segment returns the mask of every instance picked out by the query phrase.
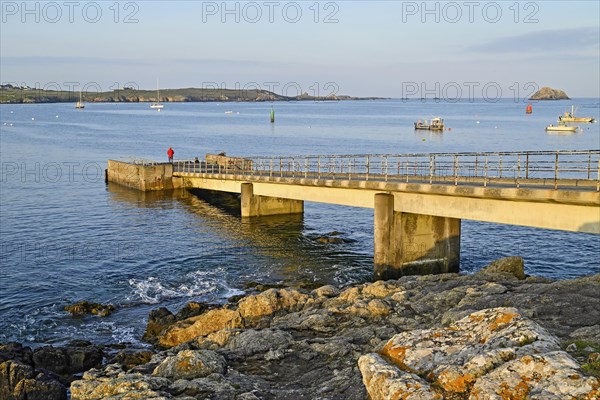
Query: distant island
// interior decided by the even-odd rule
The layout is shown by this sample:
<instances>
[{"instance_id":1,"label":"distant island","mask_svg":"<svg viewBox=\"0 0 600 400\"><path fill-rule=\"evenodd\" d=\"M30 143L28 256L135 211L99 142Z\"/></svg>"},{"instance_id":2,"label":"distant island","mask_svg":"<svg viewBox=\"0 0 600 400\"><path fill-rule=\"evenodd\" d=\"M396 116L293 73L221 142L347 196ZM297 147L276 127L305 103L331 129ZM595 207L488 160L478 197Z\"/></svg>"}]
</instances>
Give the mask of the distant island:
<instances>
[{"instance_id":1,"label":"distant island","mask_svg":"<svg viewBox=\"0 0 600 400\"><path fill-rule=\"evenodd\" d=\"M570 99L566 93L562 90L557 89L553 89L549 87L543 87L530 97L529 100L568 100Z\"/></svg>"},{"instance_id":2,"label":"distant island","mask_svg":"<svg viewBox=\"0 0 600 400\"><path fill-rule=\"evenodd\" d=\"M123 102L127 103L148 102L259 102L286 101L333 101L356 100L379 100L388 98L376 97L356 97L344 95L311 96L307 93L292 97L284 96L265 90L251 89L247 90L237 89L192 88L174 89L165 89L160 91L160 99L157 99L156 90L139 90L132 88L124 88L106 92L82 92L82 100L89 103L98 102ZM6 104L29 103L54 103L75 102L79 100L79 93L71 91L59 91L45 90L27 87L17 87L10 85L1 85L0 90L0 103Z\"/></svg>"}]
</instances>

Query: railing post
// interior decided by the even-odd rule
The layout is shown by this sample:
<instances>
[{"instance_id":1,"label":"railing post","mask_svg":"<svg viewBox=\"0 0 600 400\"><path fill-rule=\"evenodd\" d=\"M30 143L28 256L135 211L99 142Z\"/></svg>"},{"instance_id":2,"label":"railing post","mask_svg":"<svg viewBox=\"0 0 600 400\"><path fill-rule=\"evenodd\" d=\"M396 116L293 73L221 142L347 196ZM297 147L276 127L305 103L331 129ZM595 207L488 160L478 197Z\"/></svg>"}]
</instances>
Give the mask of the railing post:
<instances>
[{"instance_id":1,"label":"railing post","mask_svg":"<svg viewBox=\"0 0 600 400\"><path fill-rule=\"evenodd\" d=\"M597 186L596 191L600 191L600 155L599 153L598 163L598 167L597 182Z\"/></svg>"},{"instance_id":2,"label":"railing post","mask_svg":"<svg viewBox=\"0 0 600 400\"><path fill-rule=\"evenodd\" d=\"M388 157L386 154L385 159L385 180L387 183L388 179Z\"/></svg>"},{"instance_id":3,"label":"railing post","mask_svg":"<svg viewBox=\"0 0 600 400\"><path fill-rule=\"evenodd\" d=\"M455 187L458 183L458 155L454 155L454 181Z\"/></svg>"},{"instance_id":4,"label":"railing post","mask_svg":"<svg viewBox=\"0 0 600 400\"><path fill-rule=\"evenodd\" d=\"M329 161L329 168L332 174L332 179L335 179L335 161L332 161L332 159L330 156Z\"/></svg>"},{"instance_id":5,"label":"railing post","mask_svg":"<svg viewBox=\"0 0 600 400\"><path fill-rule=\"evenodd\" d=\"M433 181L433 155L430 155L429 170L429 184L431 185Z\"/></svg>"},{"instance_id":6,"label":"railing post","mask_svg":"<svg viewBox=\"0 0 600 400\"><path fill-rule=\"evenodd\" d=\"M405 163L406 180L406 183L410 182L409 181L409 160L407 156L407 159Z\"/></svg>"},{"instance_id":7,"label":"railing post","mask_svg":"<svg viewBox=\"0 0 600 400\"><path fill-rule=\"evenodd\" d=\"M554 188L555 190L558 189L558 167L559 157L559 153L557 150L555 157L555 167L554 184Z\"/></svg>"},{"instance_id":8,"label":"railing post","mask_svg":"<svg viewBox=\"0 0 600 400\"><path fill-rule=\"evenodd\" d=\"M279 161L280 177L284 176L283 175L282 165L283 161L281 157L280 156Z\"/></svg>"},{"instance_id":9,"label":"railing post","mask_svg":"<svg viewBox=\"0 0 600 400\"><path fill-rule=\"evenodd\" d=\"M485 156L484 174L484 187L488 186L487 185L488 171L488 156Z\"/></svg>"},{"instance_id":10,"label":"railing post","mask_svg":"<svg viewBox=\"0 0 600 400\"><path fill-rule=\"evenodd\" d=\"M369 180L370 166L370 156L367 155L366 160L366 178L367 182Z\"/></svg>"},{"instance_id":11,"label":"railing post","mask_svg":"<svg viewBox=\"0 0 600 400\"><path fill-rule=\"evenodd\" d=\"M320 155L317 159L317 178L320 179L320 169L321 171Z\"/></svg>"},{"instance_id":12,"label":"railing post","mask_svg":"<svg viewBox=\"0 0 600 400\"><path fill-rule=\"evenodd\" d=\"M270 161L269 173L269 177L272 178L273 174L273 158L271 158Z\"/></svg>"},{"instance_id":13,"label":"railing post","mask_svg":"<svg viewBox=\"0 0 600 400\"><path fill-rule=\"evenodd\" d=\"M519 188L520 186L519 177L520 179L521 161L521 156L519 153L518 157L517 172L516 183L516 187Z\"/></svg>"},{"instance_id":14,"label":"railing post","mask_svg":"<svg viewBox=\"0 0 600 400\"><path fill-rule=\"evenodd\" d=\"M304 177L307 178L308 172L309 160L308 156L306 159L305 157L305 164Z\"/></svg>"},{"instance_id":15,"label":"railing post","mask_svg":"<svg viewBox=\"0 0 600 400\"><path fill-rule=\"evenodd\" d=\"M478 176L478 157L476 154L475 158L476 156L475 163L475 173L474 177L477 178Z\"/></svg>"},{"instance_id":16,"label":"railing post","mask_svg":"<svg viewBox=\"0 0 600 400\"><path fill-rule=\"evenodd\" d=\"M592 151L588 152L588 170L587 179L589 180L591 177L591 161L592 157L591 152Z\"/></svg>"},{"instance_id":17,"label":"railing post","mask_svg":"<svg viewBox=\"0 0 600 400\"><path fill-rule=\"evenodd\" d=\"M499 164L499 178L502 178L502 155L498 156L500 157Z\"/></svg>"},{"instance_id":18,"label":"railing post","mask_svg":"<svg viewBox=\"0 0 600 400\"><path fill-rule=\"evenodd\" d=\"M525 179L529 179L528 174L529 176L529 154L527 151L526 155L525 170Z\"/></svg>"}]
</instances>

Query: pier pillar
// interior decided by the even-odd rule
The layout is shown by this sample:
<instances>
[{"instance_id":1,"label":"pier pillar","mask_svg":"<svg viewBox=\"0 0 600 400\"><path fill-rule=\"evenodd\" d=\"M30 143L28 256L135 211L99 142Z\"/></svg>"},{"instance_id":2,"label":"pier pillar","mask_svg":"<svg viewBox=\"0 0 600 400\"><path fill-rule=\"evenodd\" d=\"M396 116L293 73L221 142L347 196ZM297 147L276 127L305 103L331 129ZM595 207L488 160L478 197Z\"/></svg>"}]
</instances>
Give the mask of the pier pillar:
<instances>
[{"instance_id":1,"label":"pier pillar","mask_svg":"<svg viewBox=\"0 0 600 400\"><path fill-rule=\"evenodd\" d=\"M251 217L288 214L301 214L304 210L304 201L264 196L254 195L252 183L241 183L241 217Z\"/></svg>"},{"instance_id":2,"label":"pier pillar","mask_svg":"<svg viewBox=\"0 0 600 400\"><path fill-rule=\"evenodd\" d=\"M375 279L395 279L405 275L411 275L458 272L460 259L460 236L461 220L456 218L449 218L429 215L406 213L394 209L394 195L385 193L375 194L374 210L374 271Z\"/></svg>"},{"instance_id":3,"label":"pier pillar","mask_svg":"<svg viewBox=\"0 0 600 400\"><path fill-rule=\"evenodd\" d=\"M146 165L130 163L112 160L108 160L108 167L105 173L105 181L112 182L142 191L150 191L169 190L174 189L173 176L173 164L169 163L165 163Z\"/></svg>"}]
</instances>

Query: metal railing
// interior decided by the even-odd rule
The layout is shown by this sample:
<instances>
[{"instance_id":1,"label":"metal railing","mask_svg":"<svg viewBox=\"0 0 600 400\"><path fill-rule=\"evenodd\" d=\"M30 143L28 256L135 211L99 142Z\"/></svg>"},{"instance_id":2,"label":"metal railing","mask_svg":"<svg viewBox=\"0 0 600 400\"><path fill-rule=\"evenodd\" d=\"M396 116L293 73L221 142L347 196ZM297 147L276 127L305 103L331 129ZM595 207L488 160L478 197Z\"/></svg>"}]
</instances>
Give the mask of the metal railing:
<instances>
[{"instance_id":1,"label":"metal railing","mask_svg":"<svg viewBox=\"0 0 600 400\"><path fill-rule=\"evenodd\" d=\"M210 164L205 162L181 161L174 163L174 173L195 173L276 178L299 178L327 180L375 181L462 185L500 185L518 187L525 184L532 185L552 186L557 189L561 186L578 186L600 190L600 150L576 150L568 151L485 152L481 153L429 153L395 154L329 155L295 156L285 157L249 157L239 158L235 164L226 165Z\"/></svg>"}]
</instances>

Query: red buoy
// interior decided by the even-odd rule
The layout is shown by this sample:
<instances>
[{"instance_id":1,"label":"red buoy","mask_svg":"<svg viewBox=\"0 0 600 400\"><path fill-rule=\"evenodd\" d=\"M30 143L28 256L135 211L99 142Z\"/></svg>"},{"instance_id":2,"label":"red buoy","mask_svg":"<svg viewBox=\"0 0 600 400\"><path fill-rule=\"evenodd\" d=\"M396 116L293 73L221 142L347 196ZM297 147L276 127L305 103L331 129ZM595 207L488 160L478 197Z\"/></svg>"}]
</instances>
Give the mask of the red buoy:
<instances>
[{"instance_id":1,"label":"red buoy","mask_svg":"<svg viewBox=\"0 0 600 400\"><path fill-rule=\"evenodd\" d=\"M532 114L532 105L530 104L528 104L526 108L526 114Z\"/></svg>"}]
</instances>

